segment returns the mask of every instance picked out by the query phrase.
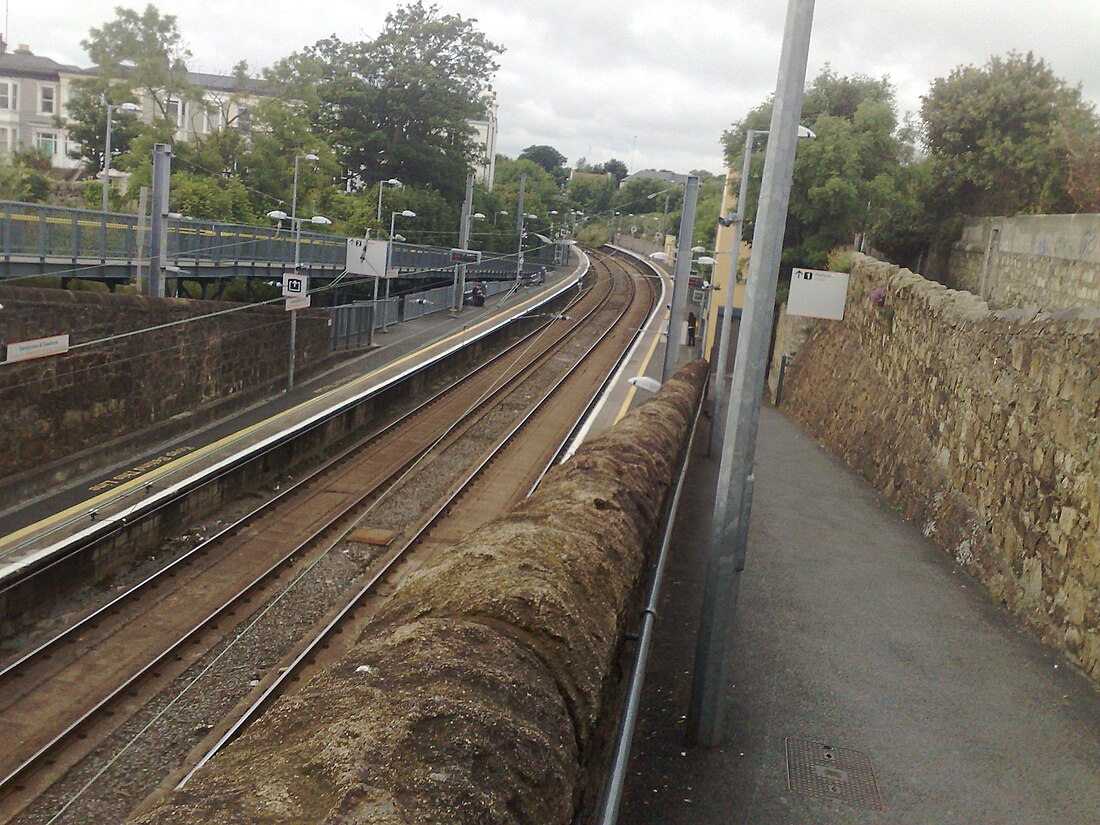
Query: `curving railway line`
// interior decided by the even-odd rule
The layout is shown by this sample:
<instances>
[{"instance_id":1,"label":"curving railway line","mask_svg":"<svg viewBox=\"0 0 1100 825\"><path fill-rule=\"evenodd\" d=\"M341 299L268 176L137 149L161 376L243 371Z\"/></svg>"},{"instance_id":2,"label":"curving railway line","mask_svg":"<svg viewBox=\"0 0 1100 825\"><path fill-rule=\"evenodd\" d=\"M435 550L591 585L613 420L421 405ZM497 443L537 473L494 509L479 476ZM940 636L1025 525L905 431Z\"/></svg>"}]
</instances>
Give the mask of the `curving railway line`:
<instances>
[{"instance_id":1,"label":"curving railway line","mask_svg":"<svg viewBox=\"0 0 1100 825\"><path fill-rule=\"evenodd\" d=\"M116 822L143 799L183 781L273 701L335 655L373 613L395 581L526 495L560 454L568 438L656 304L652 287L626 260L594 254L593 274L569 307L504 352L428 398L399 420L369 433L187 552L48 639L0 666L0 738L9 745L0 754L0 822Z\"/></svg>"}]
</instances>

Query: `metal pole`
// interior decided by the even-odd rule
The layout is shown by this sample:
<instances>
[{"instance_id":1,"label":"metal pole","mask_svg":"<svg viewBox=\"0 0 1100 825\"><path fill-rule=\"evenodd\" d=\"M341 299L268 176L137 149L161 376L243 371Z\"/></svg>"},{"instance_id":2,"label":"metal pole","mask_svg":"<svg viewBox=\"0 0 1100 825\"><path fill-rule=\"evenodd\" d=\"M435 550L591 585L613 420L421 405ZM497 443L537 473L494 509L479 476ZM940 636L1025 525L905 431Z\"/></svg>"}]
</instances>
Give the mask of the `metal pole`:
<instances>
[{"instance_id":1,"label":"metal pole","mask_svg":"<svg viewBox=\"0 0 1100 825\"><path fill-rule=\"evenodd\" d=\"M291 310L289 344L289 354L287 388L288 393L293 390L296 354L296 334L297 310ZM299 275L300 255L300 244L302 220L293 217L292 221L295 227L294 268L294 273ZM297 173L297 161L294 169ZM294 201L296 201L296 186Z\"/></svg>"},{"instance_id":2,"label":"metal pole","mask_svg":"<svg viewBox=\"0 0 1100 825\"><path fill-rule=\"evenodd\" d=\"M515 286L518 290L521 275L523 260L523 254L524 210L525 187L526 181L526 172L521 172L520 185L518 200L517 219L517 231L518 235L517 250L517 262Z\"/></svg>"},{"instance_id":3,"label":"metal pole","mask_svg":"<svg viewBox=\"0 0 1100 825\"><path fill-rule=\"evenodd\" d=\"M729 342L731 337L733 301L739 267L739 253L742 240L752 148L756 136L768 133L749 129L746 136L734 231L730 268L725 284L727 291L724 297L722 324L715 384L715 402L709 426L707 452L709 456L713 451L717 427L716 422L722 413L725 403L725 382L728 359Z\"/></svg>"},{"instance_id":4,"label":"metal pole","mask_svg":"<svg viewBox=\"0 0 1100 825\"><path fill-rule=\"evenodd\" d=\"M109 178L111 154L112 111L114 107L106 103L107 113L107 119L104 156L103 173L102 202L102 211L105 213L109 211Z\"/></svg>"},{"instance_id":5,"label":"metal pole","mask_svg":"<svg viewBox=\"0 0 1100 825\"><path fill-rule=\"evenodd\" d=\"M169 198L171 145L157 144L153 148L152 215L150 238L149 294L153 297L165 297L165 280L164 276L166 237L166 226Z\"/></svg>"},{"instance_id":6,"label":"metal pole","mask_svg":"<svg viewBox=\"0 0 1100 825\"><path fill-rule=\"evenodd\" d=\"M150 192L149 187L141 186L139 192L138 212L136 224L135 255L135 292L142 295L145 290L145 285L142 280L148 280L143 277L143 255L147 223Z\"/></svg>"},{"instance_id":7,"label":"metal pole","mask_svg":"<svg viewBox=\"0 0 1100 825\"><path fill-rule=\"evenodd\" d=\"M292 209L291 220L295 230L294 263L293 270L295 275L299 275L300 259L300 249L301 227L302 221L297 218L296 213L297 191L300 156L296 156L294 164L294 175L292 193ZM293 390L296 353L296 340L297 310L291 310L290 323L288 369L287 389L288 393Z\"/></svg>"},{"instance_id":8,"label":"metal pole","mask_svg":"<svg viewBox=\"0 0 1100 825\"><path fill-rule=\"evenodd\" d=\"M382 196L384 185L384 181L380 181L379 184L378 202L377 209L377 219L380 223L381 220L382 208Z\"/></svg>"},{"instance_id":9,"label":"metal pole","mask_svg":"<svg viewBox=\"0 0 1100 825\"><path fill-rule=\"evenodd\" d=\"M467 176L465 197L461 213L459 243L459 248L465 250L468 246L472 217L472 205L474 182L474 175L471 171ZM458 312L462 309L466 275L466 265L461 263L456 265L454 297L454 309Z\"/></svg>"},{"instance_id":10,"label":"metal pole","mask_svg":"<svg viewBox=\"0 0 1100 825\"><path fill-rule=\"evenodd\" d=\"M724 719L727 695L728 656L739 585L737 540L750 521L748 493L754 455L759 414L787 210L789 201L815 0L789 0L770 134L770 144L765 163L754 248L750 266L744 316L739 333L738 347L708 550L708 564L688 719L688 741L714 747L724 742Z\"/></svg>"},{"instance_id":11,"label":"metal pole","mask_svg":"<svg viewBox=\"0 0 1100 825\"><path fill-rule=\"evenodd\" d=\"M679 337L687 295L691 261L691 245L699 186L699 177L690 174L687 179L674 274L674 283L669 318L669 323L661 381L665 382L676 370L680 348Z\"/></svg>"}]
</instances>

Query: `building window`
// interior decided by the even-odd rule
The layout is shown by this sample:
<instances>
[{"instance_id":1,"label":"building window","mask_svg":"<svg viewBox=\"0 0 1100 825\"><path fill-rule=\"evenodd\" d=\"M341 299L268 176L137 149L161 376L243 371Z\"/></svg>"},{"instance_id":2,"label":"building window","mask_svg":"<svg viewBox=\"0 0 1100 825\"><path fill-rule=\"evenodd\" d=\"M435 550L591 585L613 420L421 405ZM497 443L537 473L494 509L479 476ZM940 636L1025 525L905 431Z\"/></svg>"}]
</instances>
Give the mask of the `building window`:
<instances>
[{"instance_id":1,"label":"building window","mask_svg":"<svg viewBox=\"0 0 1100 825\"><path fill-rule=\"evenodd\" d=\"M237 114L234 125L245 135L249 135L251 131L252 118L250 109L246 106L238 105L237 110Z\"/></svg>"},{"instance_id":2,"label":"building window","mask_svg":"<svg viewBox=\"0 0 1100 825\"><path fill-rule=\"evenodd\" d=\"M14 81L0 81L0 109L18 110L18 83Z\"/></svg>"},{"instance_id":3,"label":"building window","mask_svg":"<svg viewBox=\"0 0 1100 825\"><path fill-rule=\"evenodd\" d=\"M10 140L9 129L5 127L0 127L0 155L6 156L10 155Z\"/></svg>"},{"instance_id":4,"label":"building window","mask_svg":"<svg viewBox=\"0 0 1100 825\"><path fill-rule=\"evenodd\" d=\"M56 88L52 86L42 85L40 88L40 105L39 110L40 114L55 114L56 104Z\"/></svg>"},{"instance_id":5,"label":"building window","mask_svg":"<svg viewBox=\"0 0 1100 825\"><path fill-rule=\"evenodd\" d=\"M176 129L183 128L186 122L186 102L169 98L166 105L166 115L168 120L173 123Z\"/></svg>"},{"instance_id":6,"label":"building window","mask_svg":"<svg viewBox=\"0 0 1100 825\"><path fill-rule=\"evenodd\" d=\"M35 136L35 146L42 154L51 159L57 154L58 146L58 136L56 132L38 132Z\"/></svg>"}]
</instances>

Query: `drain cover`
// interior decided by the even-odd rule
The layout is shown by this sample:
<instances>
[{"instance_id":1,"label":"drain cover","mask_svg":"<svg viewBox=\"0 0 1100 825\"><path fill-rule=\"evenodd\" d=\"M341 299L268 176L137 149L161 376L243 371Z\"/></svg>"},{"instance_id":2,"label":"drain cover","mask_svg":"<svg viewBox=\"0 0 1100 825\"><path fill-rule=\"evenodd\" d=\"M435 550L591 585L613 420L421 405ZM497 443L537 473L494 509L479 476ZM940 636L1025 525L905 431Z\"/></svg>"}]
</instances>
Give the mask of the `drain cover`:
<instances>
[{"instance_id":1,"label":"drain cover","mask_svg":"<svg viewBox=\"0 0 1100 825\"><path fill-rule=\"evenodd\" d=\"M878 810L882 809L876 782L869 757L864 753L807 740L786 738L788 783L791 790L815 797L830 799Z\"/></svg>"}]
</instances>

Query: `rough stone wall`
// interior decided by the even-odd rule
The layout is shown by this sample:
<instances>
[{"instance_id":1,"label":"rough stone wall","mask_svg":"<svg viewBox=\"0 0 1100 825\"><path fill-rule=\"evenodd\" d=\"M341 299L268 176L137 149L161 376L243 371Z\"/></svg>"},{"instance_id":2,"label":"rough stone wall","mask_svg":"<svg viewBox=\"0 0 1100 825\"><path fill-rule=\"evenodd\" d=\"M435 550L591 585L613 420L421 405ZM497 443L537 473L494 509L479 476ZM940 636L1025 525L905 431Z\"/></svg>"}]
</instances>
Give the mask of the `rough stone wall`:
<instances>
[{"instance_id":1,"label":"rough stone wall","mask_svg":"<svg viewBox=\"0 0 1100 825\"><path fill-rule=\"evenodd\" d=\"M926 280L904 269L859 256L851 278L844 322L819 322L786 378L783 406L821 441L876 485L909 518L915 521L988 587L991 596L1022 616L1049 643L1062 649L1094 679L1100 681L1100 310L1069 310L1051 314L1017 311L990 311L982 299ZM889 289L889 311L871 306L867 294L877 285Z\"/></svg>"},{"instance_id":2,"label":"rough stone wall","mask_svg":"<svg viewBox=\"0 0 1100 825\"><path fill-rule=\"evenodd\" d=\"M567 825L577 813L587 762L595 757L600 719L615 683L613 671L631 608L645 576L647 553L706 372L706 362L696 361L683 368L651 400L546 476L538 490L504 517L471 534L452 551L404 581L350 652L291 698L282 701L181 790L137 821L143 823L361 823L416 825Z\"/></svg>"},{"instance_id":3,"label":"rough stone wall","mask_svg":"<svg viewBox=\"0 0 1100 825\"><path fill-rule=\"evenodd\" d=\"M1100 214L1022 216L1011 218L975 218L967 221L961 239L954 247L950 260L948 281L954 287L972 292L984 298L994 307L1015 307L1033 305L1046 309L1091 307L1100 309Z\"/></svg>"},{"instance_id":4,"label":"rough stone wall","mask_svg":"<svg viewBox=\"0 0 1100 825\"><path fill-rule=\"evenodd\" d=\"M0 479L34 468L226 398L285 380L288 357L289 314L280 307L267 305L74 350L67 354L0 366ZM0 345L68 332L72 345L236 307L231 303L0 286ZM299 368L305 371L332 360L328 316L321 311L302 311L298 318L297 355Z\"/></svg>"}]
</instances>

